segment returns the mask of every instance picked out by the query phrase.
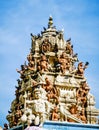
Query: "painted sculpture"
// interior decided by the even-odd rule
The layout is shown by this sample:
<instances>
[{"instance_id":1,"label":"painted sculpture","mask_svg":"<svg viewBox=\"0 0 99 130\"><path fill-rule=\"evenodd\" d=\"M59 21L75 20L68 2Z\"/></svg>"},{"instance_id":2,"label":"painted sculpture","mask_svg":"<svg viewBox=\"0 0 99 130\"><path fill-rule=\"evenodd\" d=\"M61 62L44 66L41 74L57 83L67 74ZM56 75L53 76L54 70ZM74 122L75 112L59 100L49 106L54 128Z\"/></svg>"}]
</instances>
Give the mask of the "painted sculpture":
<instances>
[{"instance_id":1,"label":"painted sculpture","mask_svg":"<svg viewBox=\"0 0 99 130\"><path fill-rule=\"evenodd\" d=\"M88 85L87 80L84 75L84 72L86 68L87 68L89 63L87 61L84 65L83 62L79 62L77 54L74 53L73 46L71 42L71 38L67 40L64 40L63 31L57 31L55 27L54 25L53 27L53 18L51 17L50 16L48 24L48 28L44 28L40 35L35 35L31 34L31 39L32 41L31 48L30 52L27 57L27 62L29 62L22 65L21 64L21 69L16 69L17 71L20 74L20 78L16 81L18 81L18 85L16 86L15 95L15 99L12 101L9 113L7 116L7 121L8 119L10 128L23 124L23 123L29 125L32 123L36 124L34 125L39 125L43 123L43 122L47 120L58 121L64 121L80 123L85 123L96 124L98 120L99 110L95 108L95 101L94 97L90 92L90 88ZM78 65L77 67L75 64L76 62Z\"/></svg>"}]
</instances>

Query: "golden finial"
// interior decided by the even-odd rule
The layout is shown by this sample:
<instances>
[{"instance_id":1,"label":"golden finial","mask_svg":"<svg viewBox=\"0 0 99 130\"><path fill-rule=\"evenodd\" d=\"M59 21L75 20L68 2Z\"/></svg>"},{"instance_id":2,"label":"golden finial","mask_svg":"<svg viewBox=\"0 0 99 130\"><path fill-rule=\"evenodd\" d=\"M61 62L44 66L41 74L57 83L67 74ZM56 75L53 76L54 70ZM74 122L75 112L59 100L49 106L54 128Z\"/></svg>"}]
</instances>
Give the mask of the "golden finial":
<instances>
[{"instance_id":1,"label":"golden finial","mask_svg":"<svg viewBox=\"0 0 99 130\"><path fill-rule=\"evenodd\" d=\"M48 28L52 27L53 23L53 19L51 15L50 15L48 24Z\"/></svg>"}]
</instances>

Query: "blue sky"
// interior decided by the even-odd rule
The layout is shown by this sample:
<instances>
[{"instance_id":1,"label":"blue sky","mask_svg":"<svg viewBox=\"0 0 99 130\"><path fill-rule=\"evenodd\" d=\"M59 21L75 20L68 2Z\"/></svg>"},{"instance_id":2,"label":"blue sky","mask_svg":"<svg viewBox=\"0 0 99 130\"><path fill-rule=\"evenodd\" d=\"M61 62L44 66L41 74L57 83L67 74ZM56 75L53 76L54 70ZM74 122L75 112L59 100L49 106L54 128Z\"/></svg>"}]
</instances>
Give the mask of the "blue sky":
<instances>
[{"instance_id":1,"label":"blue sky","mask_svg":"<svg viewBox=\"0 0 99 130\"><path fill-rule=\"evenodd\" d=\"M43 26L47 27L48 19L50 15L52 15L54 23L58 30L64 29L64 35L65 39L67 39L71 37L72 41L72 43L74 46L74 52L79 54L78 55L79 60L84 62L89 61L89 66L85 72L85 76L89 85L91 89L90 92L95 96L96 102L96 107L99 108L99 0L0 0L0 126L4 126L2 125L6 122L6 116L8 113L9 108L10 110L11 102L14 100L15 96L14 97L15 91L15 85L17 85L17 81L15 81L19 78L19 74L16 72L16 68L20 69L20 65L23 64L30 50L29 51L31 44L31 40L30 33L36 34L41 33L39 32L43 30Z\"/></svg>"}]
</instances>

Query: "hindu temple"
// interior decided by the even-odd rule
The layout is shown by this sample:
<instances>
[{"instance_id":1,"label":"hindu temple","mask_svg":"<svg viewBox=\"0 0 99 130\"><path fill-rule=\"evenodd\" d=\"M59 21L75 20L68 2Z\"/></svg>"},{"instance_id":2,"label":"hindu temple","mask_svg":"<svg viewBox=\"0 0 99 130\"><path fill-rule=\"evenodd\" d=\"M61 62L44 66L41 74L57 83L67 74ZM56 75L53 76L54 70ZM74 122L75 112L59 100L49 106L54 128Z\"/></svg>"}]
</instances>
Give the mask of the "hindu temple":
<instances>
[{"instance_id":1,"label":"hindu temple","mask_svg":"<svg viewBox=\"0 0 99 130\"><path fill-rule=\"evenodd\" d=\"M87 126L97 126L97 129L99 129L98 124L99 109L95 108L95 99L94 95L90 93L90 87L88 83L84 73L87 69L89 63L87 60L85 63L78 58L78 54L74 51L72 41L69 37L66 41L64 38L64 30L57 30L53 23L53 19L50 15L48 22L48 27L43 27L43 30L39 34L35 35L31 33L31 48L29 53L27 56L27 60L15 70L19 73L19 79L17 79L17 84L15 88L15 98L12 102L8 112L7 119L9 123L9 129L19 128L17 127L25 124L28 128L30 127L40 127L42 130L44 127L48 130L53 130L49 126L55 125L54 130L62 130L62 128L56 126L61 126L67 124L72 124L72 126L78 125Z\"/></svg>"}]
</instances>

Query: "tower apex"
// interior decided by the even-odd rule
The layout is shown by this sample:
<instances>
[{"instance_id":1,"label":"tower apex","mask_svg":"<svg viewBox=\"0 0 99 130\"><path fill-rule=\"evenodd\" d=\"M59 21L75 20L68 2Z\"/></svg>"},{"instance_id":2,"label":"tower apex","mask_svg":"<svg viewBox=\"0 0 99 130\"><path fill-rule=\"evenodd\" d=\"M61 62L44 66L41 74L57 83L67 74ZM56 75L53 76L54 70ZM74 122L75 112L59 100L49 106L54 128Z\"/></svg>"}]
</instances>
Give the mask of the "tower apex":
<instances>
[{"instance_id":1,"label":"tower apex","mask_svg":"<svg viewBox=\"0 0 99 130\"><path fill-rule=\"evenodd\" d=\"M48 24L48 28L51 28L53 24L53 19L51 15L50 15Z\"/></svg>"}]
</instances>

